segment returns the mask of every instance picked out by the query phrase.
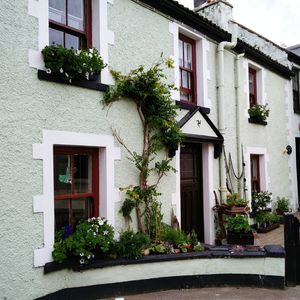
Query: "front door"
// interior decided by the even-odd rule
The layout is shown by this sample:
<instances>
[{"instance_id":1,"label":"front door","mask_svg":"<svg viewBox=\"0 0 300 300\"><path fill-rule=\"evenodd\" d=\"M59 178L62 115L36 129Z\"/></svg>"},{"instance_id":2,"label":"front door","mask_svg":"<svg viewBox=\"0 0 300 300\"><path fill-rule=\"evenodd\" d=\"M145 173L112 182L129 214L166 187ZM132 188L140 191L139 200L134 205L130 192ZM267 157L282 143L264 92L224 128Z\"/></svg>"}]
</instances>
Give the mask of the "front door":
<instances>
[{"instance_id":1,"label":"front door","mask_svg":"<svg viewBox=\"0 0 300 300\"><path fill-rule=\"evenodd\" d=\"M180 165L181 187L181 227L185 232L190 232L194 229L198 236L198 239L203 242L204 240L204 227L203 208L202 167L202 145L194 143L187 143L182 145L180 155Z\"/></svg>"}]
</instances>

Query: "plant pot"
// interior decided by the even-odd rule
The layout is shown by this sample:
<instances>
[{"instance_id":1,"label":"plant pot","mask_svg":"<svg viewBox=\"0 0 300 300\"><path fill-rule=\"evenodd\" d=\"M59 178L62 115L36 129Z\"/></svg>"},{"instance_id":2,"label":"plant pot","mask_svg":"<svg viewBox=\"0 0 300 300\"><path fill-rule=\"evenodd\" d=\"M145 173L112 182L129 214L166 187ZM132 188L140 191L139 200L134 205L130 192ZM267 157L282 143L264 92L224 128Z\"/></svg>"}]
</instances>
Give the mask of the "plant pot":
<instances>
[{"instance_id":1,"label":"plant pot","mask_svg":"<svg viewBox=\"0 0 300 300\"><path fill-rule=\"evenodd\" d=\"M257 232L260 233L266 233L279 227L280 225L280 223L275 223L268 226L264 227L258 227Z\"/></svg>"},{"instance_id":2,"label":"plant pot","mask_svg":"<svg viewBox=\"0 0 300 300\"><path fill-rule=\"evenodd\" d=\"M228 232L227 235L227 243L229 244L246 245L253 245L254 243L254 236L252 232L248 233L240 233Z\"/></svg>"},{"instance_id":3,"label":"plant pot","mask_svg":"<svg viewBox=\"0 0 300 300\"><path fill-rule=\"evenodd\" d=\"M231 206L226 209L226 212L232 214L239 214L246 213L251 209L247 206Z\"/></svg>"}]
</instances>

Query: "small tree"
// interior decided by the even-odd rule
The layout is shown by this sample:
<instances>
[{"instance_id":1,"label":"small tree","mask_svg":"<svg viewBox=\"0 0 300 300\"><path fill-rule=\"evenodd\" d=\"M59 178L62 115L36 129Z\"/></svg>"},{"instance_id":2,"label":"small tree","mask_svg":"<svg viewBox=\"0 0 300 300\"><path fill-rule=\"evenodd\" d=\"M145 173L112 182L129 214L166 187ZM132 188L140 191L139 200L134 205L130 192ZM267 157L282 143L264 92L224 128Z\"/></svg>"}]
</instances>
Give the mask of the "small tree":
<instances>
[{"instance_id":1,"label":"small tree","mask_svg":"<svg viewBox=\"0 0 300 300\"><path fill-rule=\"evenodd\" d=\"M125 76L119 72L111 71L115 81L115 86L110 87L109 91L105 94L102 105L107 106L123 98L128 98L136 104L137 111L143 126L143 151L139 154L129 149L115 130L113 130L113 134L121 145L126 149L129 154L129 159L133 162L139 173L139 185L126 189L126 198L121 209L124 217L130 220L130 213L135 207L139 231L149 234L152 238L159 239L162 217L161 210L161 203L156 199L160 194L156 191L160 180L170 171L176 171L170 166L171 159L167 158L160 161L156 160L156 155L158 151L177 148L182 139L181 131L176 120L176 108L171 99L170 90L174 89L174 85L165 83L166 77L163 71L163 65L169 68L173 68L173 61L169 59L161 59L148 70L142 65ZM156 173L157 177L156 182L150 184L148 181L150 173Z\"/></svg>"}]
</instances>

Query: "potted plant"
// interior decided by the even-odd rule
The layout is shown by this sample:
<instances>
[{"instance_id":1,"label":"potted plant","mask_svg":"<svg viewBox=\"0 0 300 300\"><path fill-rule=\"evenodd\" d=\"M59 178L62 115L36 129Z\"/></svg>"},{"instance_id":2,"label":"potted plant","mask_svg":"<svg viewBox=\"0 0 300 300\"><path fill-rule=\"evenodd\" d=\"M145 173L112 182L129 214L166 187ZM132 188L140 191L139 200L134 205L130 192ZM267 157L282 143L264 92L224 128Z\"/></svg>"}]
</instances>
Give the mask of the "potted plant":
<instances>
[{"instance_id":1,"label":"potted plant","mask_svg":"<svg viewBox=\"0 0 300 300\"><path fill-rule=\"evenodd\" d=\"M265 122L267 118L269 115L269 111L270 111L268 107L267 106L268 104L263 105L257 104L256 104L252 106L248 109L249 116L251 122L251 120L259 122Z\"/></svg>"},{"instance_id":2,"label":"potted plant","mask_svg":"<svg viewBox=\"0 0 300 300\"><path fill-rule=\"evenodd\" d=\"M251 245L255 244L254 243L254 237L250 226L248 221L248 217L240 214L237 215L232 217L228 217L227 220L227 243L230 244Z\"/></svg>"},{"instance_id":3,"label":"potted plant","mask_svg":"<svg viewBox=\"0 0 300 300\"><path fill-rule=\"evenodd\" d=\"M260 211L271 211L266 207L271 203L272 199L272 193L267 191L262 191L260 192L256 192L252 194L252 212L255 217Z\"/></svg>"},{"instance_id":4,"label":"potted plant","mask_svg":"<svg viewBox=\"0 0 300 300\"><path fill-rule=\"evenodd\" d=\"M290 208L289 199L284 197L277 197L276 206L276 211L277 215L282 215L286 212L289 212Z\"/></svg>"},{"instance_id":5,"label":"potted plant","mask_svg":"<svg viewBox=\"0 0 300 300\"><path fill-rule=\"evenodd\" d=\"M279 217L275 214L271 212L264 211L260 211L256 216L257 226L257 232L264 233L268 232L274 229L279 227Z\"/></svg>"},{"instance_id":6,"label":"potted plant","mask_svg":"<svg viewBox=\"0 0 300 300\"><path fill-rule=\"evenodd\" d=\"M227 196L227 205L226 212L233 214L240 213L245 213L249 211L251 209L247 206L248 202L248 201L241 198L240 198L239 194L235 193L234 193Z\"/></svg>"}]
</instances>

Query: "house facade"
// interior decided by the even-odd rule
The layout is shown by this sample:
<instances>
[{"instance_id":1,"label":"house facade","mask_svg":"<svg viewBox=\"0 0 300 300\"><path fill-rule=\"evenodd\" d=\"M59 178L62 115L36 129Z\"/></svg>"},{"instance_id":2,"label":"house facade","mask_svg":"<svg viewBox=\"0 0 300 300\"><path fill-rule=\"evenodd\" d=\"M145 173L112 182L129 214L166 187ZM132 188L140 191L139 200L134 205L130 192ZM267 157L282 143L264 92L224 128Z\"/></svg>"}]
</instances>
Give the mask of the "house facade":
<instances>
[{"instance_id":1,"label":"house facade","mask_svg":"<svg viewBox=\"0 0 300 300\"><path fill-rule=\"evenodd\" d=\"M102 278L94 269L78 275L66 270L46 275L42 271L45 264L52 261L52 253L55 236L55 228L66 221L75 222L78 218L87 217L92 209L95 216L106 217L117 233L125 227L125 221L119 212L124 196L118 188L138 184L138 174L127 157L126 151L115 139L112 128L119 132L128 148L139 153L142 149L142 128L134 103L124 100L107 110L100 104L105 92L114 82L109 70L117 70L126 73L140 65L151 66L161 56L173 58L175 67L167 71L167 80L178 88L172 92L172 98L178 107L177 119L185 138L172 159L172 165L177 171L164 178L159 188L164 223L170 224L173 211L184 230L195 229L201 241L211 244L215 243L214 206L225 200L228 191L238 192L250 201L252 191L271 191L274 197L289 197L293 210L298 209L297 157L299 133L298 114L293 112L293 98L292 65L299 71L299 57L271 42L232 20L232 6L226 1L197 2L194 12L171 0L158 1L142 0L97 0L75 1L76 5L62 5L63 1L23 0L15 3L4 1L0 11L2 44L1 115L1 176L0 186L3 211L0 215L1 229L1 251L0 294L6 299L29 299L38 298L64 288L99 284L116 275L112 273ZM96 47L107 65L101 74L101 80L90 85L59 83L47 76L41 50L52 42L60 43L67 47ZM249 118L248 110L252 104L268 105L270 112L267 122L256 122ZM70 194L64 187L76 177L79 186L72 186ZM138 227L133 217L132 229ZM287 150L288 144L293 149L290 155Z\"/></svg>"}]
</instances>

